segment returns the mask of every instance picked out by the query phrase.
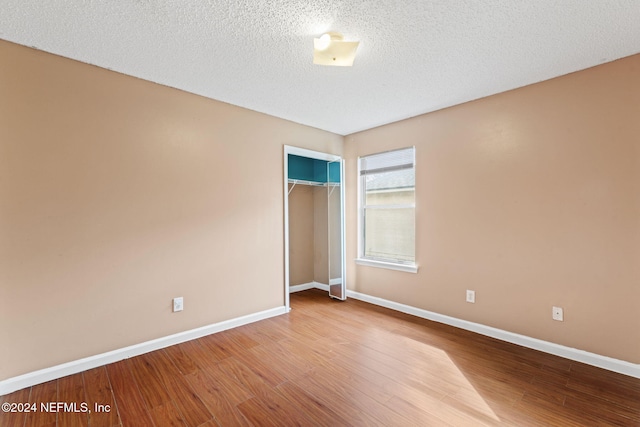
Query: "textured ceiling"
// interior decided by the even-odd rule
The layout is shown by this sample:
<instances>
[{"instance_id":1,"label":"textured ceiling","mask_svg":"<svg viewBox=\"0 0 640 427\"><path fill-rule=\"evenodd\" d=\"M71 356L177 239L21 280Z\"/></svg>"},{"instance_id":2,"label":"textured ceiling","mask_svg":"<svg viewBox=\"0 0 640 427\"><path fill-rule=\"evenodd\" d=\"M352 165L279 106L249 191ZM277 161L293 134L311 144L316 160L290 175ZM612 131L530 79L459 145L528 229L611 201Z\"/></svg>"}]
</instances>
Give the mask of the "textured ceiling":
<instances>
[{"instance_id":1,"label":"textured ceiling","mask_svg":"<svg viewBox=\"0 0 640 427\"><path fill-rule=\"evenodd\" d=\"M247 108L344 135L576 71L640 52L640 0L402 0L55 0L0 0L0 38ZM313 38L331 29L344 33L346 40L361 40L354 67L325 67L312 65Z\"/></svg>"}]
</instances>

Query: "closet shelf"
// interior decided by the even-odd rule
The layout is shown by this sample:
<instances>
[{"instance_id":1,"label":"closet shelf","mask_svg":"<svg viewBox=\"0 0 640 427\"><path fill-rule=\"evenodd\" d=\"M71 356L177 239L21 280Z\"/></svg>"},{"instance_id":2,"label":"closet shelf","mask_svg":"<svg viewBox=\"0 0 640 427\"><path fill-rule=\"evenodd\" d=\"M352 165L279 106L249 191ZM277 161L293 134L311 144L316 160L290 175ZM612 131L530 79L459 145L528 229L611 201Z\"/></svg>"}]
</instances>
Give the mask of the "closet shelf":
<instances>
[{"instance_id":1,"label":"closet shelf","mask_svg":"<svg viewBox=\"0 0 640 427\"><path fill-rule=\"evenodd\" d=\"M323 187L331 187L335 188L340 186L340 183L332 182L326 183L328 182L321 182L304 180L294 179L288 179L288 183L293 184L288 191L289 195L296 185L303 185ZM333 189L330 191L333 192Z\"/></svg>"},{"instance_id":2,"label":"closet shelf","mask_svg":"<svg viewBox=\"0 0 640 427\"><path fill-rule=\"evenodd\" d=\"M300 185L321 186L327 186L327 183L325 182L312 181L296 179L288 179L288 183L296 185L300 184Z\"/></svg>"}]
</instances>

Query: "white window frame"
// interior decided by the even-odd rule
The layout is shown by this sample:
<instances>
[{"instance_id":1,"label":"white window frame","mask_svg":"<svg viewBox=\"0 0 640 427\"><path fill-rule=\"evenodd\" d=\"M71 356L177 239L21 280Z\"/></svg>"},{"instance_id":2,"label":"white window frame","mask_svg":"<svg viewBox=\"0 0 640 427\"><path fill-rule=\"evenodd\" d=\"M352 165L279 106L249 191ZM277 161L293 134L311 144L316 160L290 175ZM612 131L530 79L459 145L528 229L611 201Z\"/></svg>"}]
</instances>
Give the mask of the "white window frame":
<instances>
[{"instance_id":1,"label":"white window frame","mask_svg":"<svg viewBox=\"0 0 640 427\"><path fill-rule=\"evenodd\" d=\"M384 260L369 258L364 256L364 232L365 198L363 184L363 179L361 173L361 158L366 156L362 156L357 158L357 171L358 215L357 219L358 225L358 258L355 259L356 264L367 266L389 269L412 273L418 273L418 266L416 262L411 262L396 260ZM415 174L416 168L416 148L413 146L376 153L372 153L369 155L380 154L396 151L409 148L413 148L413 168ZM413 206L415 216L415 199ZM414 184L414 195L415 193L415 188Z\"/></svg>"}]
</instances>

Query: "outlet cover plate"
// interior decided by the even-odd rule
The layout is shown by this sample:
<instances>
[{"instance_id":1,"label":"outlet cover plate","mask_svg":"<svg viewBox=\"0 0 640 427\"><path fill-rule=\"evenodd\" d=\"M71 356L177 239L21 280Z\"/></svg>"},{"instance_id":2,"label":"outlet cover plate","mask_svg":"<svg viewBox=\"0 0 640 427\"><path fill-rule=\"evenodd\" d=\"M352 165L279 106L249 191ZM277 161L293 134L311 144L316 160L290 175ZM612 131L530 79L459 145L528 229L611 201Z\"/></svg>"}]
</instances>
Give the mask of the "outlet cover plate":
<instances>
[{"instance_id":1,"label":"outlet cover plate","mask_svg":"<svg viewBox=\"0 0 640 427\"><path fill-rule=\"evenodd\" d=\"M475 291L471 290L467 290L466 293L466 302L471 303L475 303Z\"/></svg>"},{"instance_id":2,"label":"outlet cover plate","mask_svg":"<svg viewBox=\"0 0 640 427\"><path fill-rule=\"evenodd\" d=\"M560 307L555 307L555 305L552 309L552 316L553 320L559 321L563 321L563 309Z\"/></svg>"},{"instance_id":3,"label":"outlet cover plate","mask_svg":"<svg viewBox=\"0 0 640 427\"><path fill-rule=\"evenodd\" d=\"M183 304L183 297L175 297L177 298L173 298L173 312L177 312L182 311L184 307Z\"/></svg>"}]
</instances>

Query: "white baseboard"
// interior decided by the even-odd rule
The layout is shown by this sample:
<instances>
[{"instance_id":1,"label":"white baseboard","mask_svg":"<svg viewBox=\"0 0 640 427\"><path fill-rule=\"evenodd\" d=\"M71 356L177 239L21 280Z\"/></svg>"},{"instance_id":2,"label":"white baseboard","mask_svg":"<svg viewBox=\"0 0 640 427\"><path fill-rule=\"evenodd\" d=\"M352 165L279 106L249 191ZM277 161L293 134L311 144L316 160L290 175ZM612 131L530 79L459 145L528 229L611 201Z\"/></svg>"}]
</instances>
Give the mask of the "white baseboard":
<instances>
[{"instance_id":1,"label":"white baseboard","mask_svg":"<svg viewBox=\"0 0 640 427\"><path fill-rule=\"evenodd\" d=\"M321 283L317 282L314 282L315 288L325 291L329 292L329 286L330 285Z\"/></svg>"},{"instance_id":2,"label":"white baseboard","mask_svg":"<svg viewBox=\"0 0 640 427\"><path fill-rule=\"evenodd\" d=\"M126 347L32 372L0 381L0 396L28 387L118 361L233 328L286 313L283 306L209 325ZM361 293L347 290L347 296L356 299L419 317L471 331L487 336L584 363L637 378L640 378L640 365L533 338L440 314ZM315 288L328 291L329 285L315 282L290 287L290 293Z\"/></svg>"},{"instance_id":3,"label":"white baseboard","mask_svg":"<svg viewBox=\"0 0 640 427\"><path fill-rule=\"evenodd\" d=\"M293 293L303 291L310 289L316 288L316 286L315 282L311 282L303 284L295 285L289 287L289 293Z\"/></svg>"},{"instance_id":4,"label":"white baseboard","mask_svg":"<svg viewBox=\"0 0 640 427\"><path fill-rule=\"evenodd\" d=\"M476 323L436 313L354 291L347 290L347 296L356 299L401 312L474 332L497 339L562 357L633 377L640 378L640 365L553 343L514 333Z\"/></svg>"},{"instance_id":5,"label":"white baseboard","mask_svg":"<svg viewBox=\"0 0 640 427\"><path fill-rule=\"evenodd\" d=\"M285 307L282 306L205 326L137 344L119 349L50 367L0 381L0 396L28 387L104 365L122 360L191 340L215 333L280 315L285 313Z\"/></svg>"},{"instance_id":6,"label":"white baseboard","mask_svg":"<svg viewBox=\"0 0 640 427\"><path fill-rule=\"evenodd\" d=\"M310 289L318 289L323 290L328 292L329 290L329 285L317 282L313 281L315 282L311 282L303 284L291 286L289 288L289 292L292 293L303 291Z\"/></svg>"}]
</instances>

